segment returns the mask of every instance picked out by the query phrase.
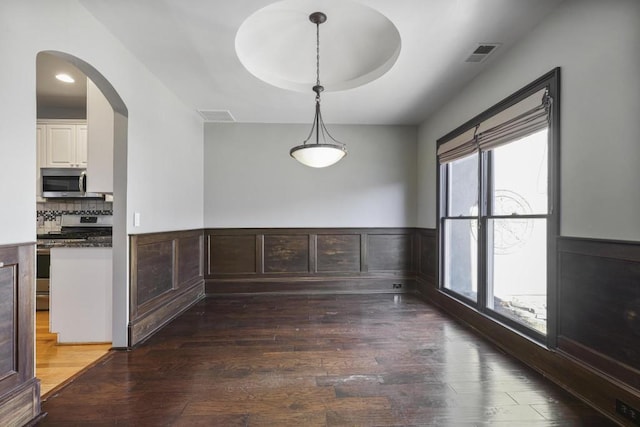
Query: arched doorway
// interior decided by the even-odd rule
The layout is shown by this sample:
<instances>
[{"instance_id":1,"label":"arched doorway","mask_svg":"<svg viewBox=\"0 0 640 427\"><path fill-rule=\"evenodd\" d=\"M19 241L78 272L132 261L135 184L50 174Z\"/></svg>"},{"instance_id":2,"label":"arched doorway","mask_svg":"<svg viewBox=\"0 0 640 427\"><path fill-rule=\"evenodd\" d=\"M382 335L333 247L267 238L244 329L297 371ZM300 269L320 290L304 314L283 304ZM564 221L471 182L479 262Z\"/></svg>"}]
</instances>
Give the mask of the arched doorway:
<instances>
[{"instance_id":1,"label":"arched doorway","mask_svg":"<svg viewBox=\"0 0 640 427\"><path fill-rule=\"evenodd\" d=\"M109 129L112 133L113 146L109 154L114 158L111 162L112 184L112 215L113 221L111 298L112 302L110 316L112 346L116 348L121 347L127 347L128 299L128 245L126 232L127 158L127 143L128 111L123 101L109 81L96 69L88 63L68 53L56 51L43 51L38 54L37 65L43 57L67 63L84 75L89 83L87 86L92 87L103 97L112 114L112 124ZM73 111L73 107L66 107L57 112L58 116L70 118L79 113ZM45 110L38 104L39 120L41 111ZM52 115L49 110L48 116Z\"/></svg>"}]
</instances>

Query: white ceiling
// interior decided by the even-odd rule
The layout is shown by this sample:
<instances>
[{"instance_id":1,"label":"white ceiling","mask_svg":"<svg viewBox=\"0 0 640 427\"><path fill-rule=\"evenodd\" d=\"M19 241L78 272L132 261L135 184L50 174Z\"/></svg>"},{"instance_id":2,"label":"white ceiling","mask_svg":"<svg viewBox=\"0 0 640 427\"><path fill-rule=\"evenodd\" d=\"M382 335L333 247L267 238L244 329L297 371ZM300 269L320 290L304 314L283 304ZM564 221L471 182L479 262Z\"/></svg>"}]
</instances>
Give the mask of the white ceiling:
<instances>
[{"instance_id":1,"label":"white ceiling","mask_svg":"<svg viewBox=\"0 0 640 427\"><path fill-rule=\"evenodd\" d=\"M361 0L360 3L382 13L396 26L401 38L401 51L395 63L387 73L372 82L353 89L324 93L322 99L324 120L328 123L375 124L418 124L533 28L563 0ZM308 123L313 119L314 95L310 86L308 92L291 91L270 85L260 80L244 68L235 51L236 33L245 20L255 12L275 2L268 0L80 0L82 4L187 105L195 110L229 110L237 122L286 123ZM324 46L329 53L332 46L344 44L351 38L356 39L359 16L347 16L348 8L342 10L326 0L300 0L301 9L309 8L300 15L312 37L312 46L304 36L296 49L290 42L285 50L298 58L303 54L308 55L312 65L315 60L315 27L307 18L310 13L331 6L326 24L321 25L321 72L332 69L332 61L356 61L360 55L336 58L322 54ZM466 58L482 43L501 43L500 47L484 63L465 63ZM355 23L351 31L332 32L329 23L337 13L344 23L346 17ZM273 25L273 40L267 40L271 44L278 39L278 32L290 30ZM289 42L298 38L288 35ZM314 73L307 80L314 81Z\"/></svg>"}]
</instances>

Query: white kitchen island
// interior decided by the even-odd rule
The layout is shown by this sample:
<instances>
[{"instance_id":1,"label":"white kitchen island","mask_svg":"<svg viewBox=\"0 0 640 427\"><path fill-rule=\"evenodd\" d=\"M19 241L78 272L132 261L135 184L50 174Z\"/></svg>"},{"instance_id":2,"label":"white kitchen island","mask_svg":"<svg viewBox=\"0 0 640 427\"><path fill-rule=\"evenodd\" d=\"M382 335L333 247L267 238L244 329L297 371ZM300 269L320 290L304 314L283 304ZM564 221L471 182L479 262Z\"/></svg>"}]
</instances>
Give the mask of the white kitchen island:
<instances>
[{"instance_id":1,"label":"white kitchen island","mask_svg":"<svg viewBox=\"0 0 640 427\"><path fill-rule=\"evenodd\" d=\"M50 332L58 334L58 343L66 344L77 343L107 343L112 341L112 247L52 247L50 251L51 256L50 269Z\"/></svg>"}]
</instances>

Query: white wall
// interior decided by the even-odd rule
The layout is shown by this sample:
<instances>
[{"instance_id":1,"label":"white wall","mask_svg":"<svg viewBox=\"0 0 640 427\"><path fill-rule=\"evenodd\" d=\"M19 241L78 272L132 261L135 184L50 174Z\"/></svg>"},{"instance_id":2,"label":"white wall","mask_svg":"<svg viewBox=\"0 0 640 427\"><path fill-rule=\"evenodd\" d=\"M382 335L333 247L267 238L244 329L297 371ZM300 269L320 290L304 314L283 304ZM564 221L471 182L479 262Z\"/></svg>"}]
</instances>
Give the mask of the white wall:
<instances>
[{"instance_id":1,"label":"white wall","mask_svg":"<svg viewBox=\"0 0 640 427\"><path fill-rule=\"evenodd\" d=\"M123 99L129 111L128 160L128 211L142 213L142 226L134 229L128 221L131 233L197 228L202 227L202 124L196 113L189 110L75 0L32 1L4 0L0 3L0 53L4 64L0 69L0 116L4 118L0 131L0 193L3 199L0 214L0 244L35 241L35 124L36 120L35 73L36 56L39 51L48 50L62 51L78 57L92 65L108 79Z\"/></svg>"},{"instance_id":2,"label":"white wall","mask_svg":"<svg viewBox=\"0 0 640 427\"><path fill-rule=\"evenodd\" d=\"M87 182L87 192L113 194L114 136L114 109L108 100L90 78L87 78L86 110L87 128L87 173L90 178Z\"/></svg>"},{"instance_id":3,"label":"white wall","mask_svg":"<svg viewBox=\"0 0 640 427\"><path fill-rule=\"evenodd\" d=\"M561 67L561 235L640 241L640 83L640 2L636 0L568 0L552 13L533 31L425 122L419 132L418 224L422 227L436 227L435 150L436 140L499 101L557 66Z\"/></svg>"},{"instance_id":4,"label":"white wall","mask_svg":"<svg viewBox=\"0 0 640 427\"><path fill-rule=\"evenodd\" d=\"M290 147L301 144L309 131L311 125L238 124L206 124L205 129L205 227L398 227L415 226L416 200L416 128L403 126L328 126L333 136L346 143L349 154L337 164L321 170L303 166L289 156Z\"/></svg>"},{"instance_id":5,"label":"white wall","mask_svg":"<svg viewBox=\"0 0 640 427\"><path fill-rule=\"evenodd\" d=\"M97 69L113 86L128 108L128 131L124 153L116 153L116 164L121 166L115 172L114 217L117 212L120 235L114 238L114 346L126 346L126 327L128 319L128 261L126 233L137 233L198 228L203 227L203 169L202 158L203 142L201 121L195 112L188 109L156 78L76 0L1 0L0 5L0 57L4 58L0 71L0 115L2 122L0 129L0 245L36 241L35 167L36 163L35 133L36 113L36 54L45 50L61 51L82 59ZM141 212L141 227L132 226L134 212ZM120 219L126 221L126 232L121 225Z\"/></svg>"}]
</instances>

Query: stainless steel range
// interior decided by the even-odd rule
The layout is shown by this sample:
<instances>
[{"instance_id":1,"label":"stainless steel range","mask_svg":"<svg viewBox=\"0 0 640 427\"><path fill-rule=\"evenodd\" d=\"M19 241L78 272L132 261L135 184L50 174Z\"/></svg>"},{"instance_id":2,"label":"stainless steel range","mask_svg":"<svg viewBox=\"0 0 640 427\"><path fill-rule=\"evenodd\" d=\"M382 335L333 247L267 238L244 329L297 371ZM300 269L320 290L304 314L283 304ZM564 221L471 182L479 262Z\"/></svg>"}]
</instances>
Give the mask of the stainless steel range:
<instances>
[{"instance_id":1,"label":"stainless steel range","mask_svg":"<svg viewBox=\"0 0 640 427\"><path fill-rule=\"evenodd\" d=\"M61 231L37 235L38 242L37 246L36 285L36 310L49 310L50 278L50 247L80 246L110 242L112 234L112 215L63 215L61 219Z\"/></svg>"},{"instance_id":2,"label":"stainless steel range","mask_svg":"<svg viewBox=\"0 0 640 427\"><path fill-rule=\"evenodd\" d=\"M66 240L86 240L93 237L104 236L111 236L112 232L113 217L110 215L62 215L61 220L61 230L38 235L37 238L41 240L61 239Z\"/></svg>"}]
</instances>

